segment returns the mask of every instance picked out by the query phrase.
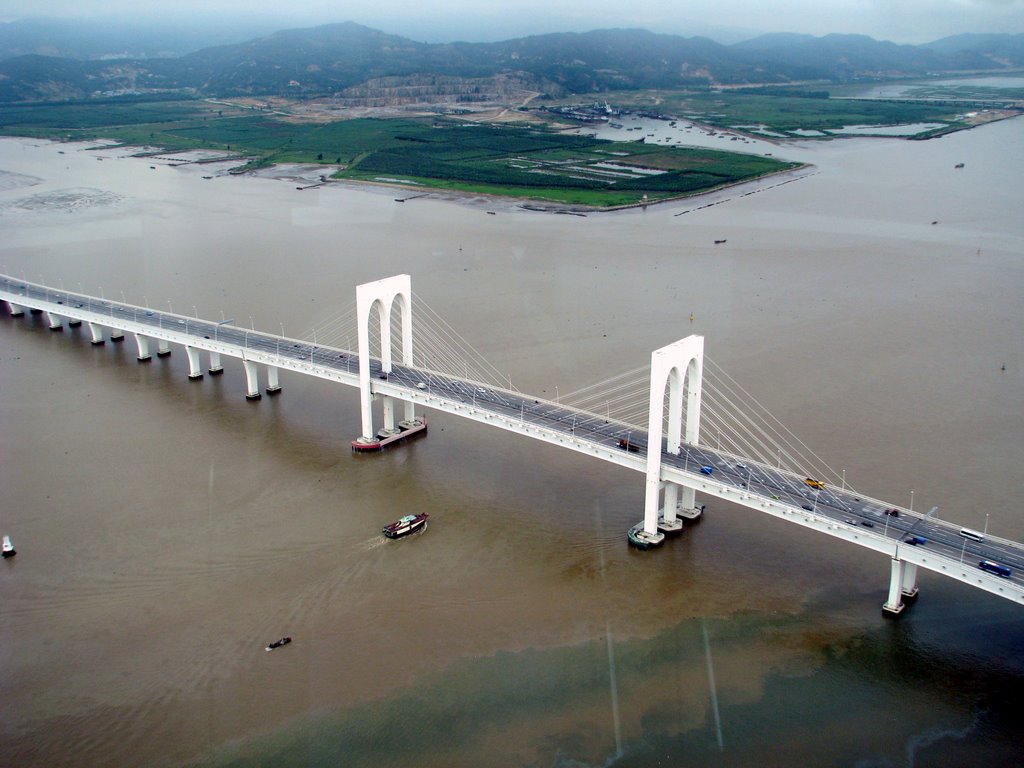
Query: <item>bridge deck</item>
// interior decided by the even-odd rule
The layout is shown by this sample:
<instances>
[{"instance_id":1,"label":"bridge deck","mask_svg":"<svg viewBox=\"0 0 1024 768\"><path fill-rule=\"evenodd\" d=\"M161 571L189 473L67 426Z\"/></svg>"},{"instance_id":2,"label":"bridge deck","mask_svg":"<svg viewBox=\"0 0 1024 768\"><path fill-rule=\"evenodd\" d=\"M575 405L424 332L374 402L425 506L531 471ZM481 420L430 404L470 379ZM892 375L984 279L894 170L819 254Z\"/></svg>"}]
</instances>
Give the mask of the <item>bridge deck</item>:
<instances>
[{"instance_id":1,"label":"bridge deck","mask_svg":"<svg viewBox=\"0 0 1024 768\"><path fill-rule=\"evenodd\" d=\"M678 456L662 451L662 478L808 527L956 579L1014 601L1024 603L1024 544L989 536L981 543L959 536L961 526L858 494L854 490L830 486L815 491L800 475L703 446L684 444ZM419 368L395 365L385 374L378 359L370 359L371 390L547 442L645 473L648 435L644 429L533 396ZM235 326L55 289L0 275L0 299L72 318L359 387L360 362L357 353ZM1012 577L1006 580L977 568L980 559L995 560L1013 569ZM921 537L925 544L910 544L911 537ZM627 440L631 450L620 447L621 440Z\"/></svg>"}]
</instances>

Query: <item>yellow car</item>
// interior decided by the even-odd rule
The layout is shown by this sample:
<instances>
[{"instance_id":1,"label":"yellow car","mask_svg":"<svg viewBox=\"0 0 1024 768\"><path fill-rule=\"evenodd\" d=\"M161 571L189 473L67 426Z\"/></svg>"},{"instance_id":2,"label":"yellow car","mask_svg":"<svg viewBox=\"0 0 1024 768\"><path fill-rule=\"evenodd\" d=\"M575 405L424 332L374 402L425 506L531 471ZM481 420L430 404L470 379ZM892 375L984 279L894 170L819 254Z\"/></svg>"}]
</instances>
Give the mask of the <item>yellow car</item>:
<instances>
[{"instance_id":1,"label":"yellow car","mask_svg":"<svg viewBox=\"0 0 1024 768\"><path fill-rule=\"evenodd\" d=\"M809 478L805 478L804 483L808 486L815 489L822 490L825 488L825 484L823 482Z\"/></svg>"}]
</instances>

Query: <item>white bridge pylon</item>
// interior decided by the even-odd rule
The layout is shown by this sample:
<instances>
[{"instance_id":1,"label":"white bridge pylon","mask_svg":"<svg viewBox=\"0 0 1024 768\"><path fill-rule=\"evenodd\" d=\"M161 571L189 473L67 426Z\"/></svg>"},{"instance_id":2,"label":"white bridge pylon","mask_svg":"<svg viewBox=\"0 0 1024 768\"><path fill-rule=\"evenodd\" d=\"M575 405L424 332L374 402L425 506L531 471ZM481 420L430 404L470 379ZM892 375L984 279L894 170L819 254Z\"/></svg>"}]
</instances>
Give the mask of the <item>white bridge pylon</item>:
<instances>
[{"instance_id":1,"label":"white bridge pylon","mask_svg":"<svg viewBox=\"0 0 1024 768\"><path fill-rule=\"evenodd\" d=\"M369 331L373 313L377 312L380 328L380 358L384 375L390 374L392 367L391 317L394 306L398 304L401 313L402 353L401 365L412 367L413 362L412 305L411 279L409 275L398 275L357 286L357 319L358 351L360 363L359 379L362 431L359 441L371 443L378 439L374 430L372 409L373 397L370 379L370 361L371 355ZM383 420L383 431L388 434L397 434L394 419L394 399L382 394ZM408 422L414 421L414 402L404 401L404 419Z\"/></svg>"},{"instance_id":2,"label":"white bridge pylon","mask_svg":"<svg viewBox=\"0 0 1024 768\"><path fill-rule=\"evenodd\" d=\"M643 531L650 543L660 542L664 534L658 531L675 531L682 526L676 515L677 507L692 514L695 509L695 492L693 488L662 481L662 454L660 447L664 437L667 452L679 456L682 440L694 446L699 441L704 344L703 336L692 335L654 351L651 360L647 464L646 469L645 508ZM663 426L666 387L668 391L668 413L667 434ZM662 488L664 491L664 511L659 509ZM683 420L684 390L686 395L685 410L685 436Z\"/></svg>"}]
</instances>

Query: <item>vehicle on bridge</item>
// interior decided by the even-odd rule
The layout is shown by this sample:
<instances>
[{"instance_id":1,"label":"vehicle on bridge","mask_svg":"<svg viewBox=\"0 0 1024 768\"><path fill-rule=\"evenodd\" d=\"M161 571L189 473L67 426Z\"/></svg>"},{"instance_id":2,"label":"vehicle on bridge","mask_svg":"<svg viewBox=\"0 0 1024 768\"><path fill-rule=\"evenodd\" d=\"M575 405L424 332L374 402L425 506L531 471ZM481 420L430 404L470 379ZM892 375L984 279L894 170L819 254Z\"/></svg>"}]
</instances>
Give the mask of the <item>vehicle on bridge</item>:
<instances>
[{"instance_id":1,"label":"vehicle on bridge","mask_svg":"<svg viewBox=\"0 0 1024 768\"><path fill-rule=\"evenodd\" d=\"M713 466L708 465L704 465L700 467L700 473L707 475L713 474L714 470Z\"/></svg>"},{"instance_id":2,"label":"vehicle on bridge","mask_svg":"<svg viewBox=\"0 0 1024 768\"><path fill-rule=\"evenodd\" d=\"M925 545L927 540L922 537L914 535L915 536L909 536L903 540L904 542L915 546Z\"/></svg>"},{"instance_id":3,"label":"vehicle on bridge","mask_svg":"<svg viewBox=\"0 0 1024 768\"><path fill-rule=\"evenodd\" d=\"M983 560L979 562L978 567L983 570L1004 578L1010 578L1012 574L1012 570L1008 567L990 560Z\"/></svg>"},{"instance_id":4,"label":"vehicle on bridge","mask_svg":"<svg viewBox=\"0 0 1024 768\"><path fill-rule=\"evenodd\" d=\"M968 528L961 528L960 532L960 536L978 542L983 542L985 538L983 534Z\"/></svg>"},{"instance_id":5,"label":"vehicle on bridge","mask_svg":"<svg viewBox=\"0 0 1024 768\"><path fill-rule=\"evenodd\" d=\"M618 442L618 447L629 452L639 452L641 446L634 442L632 442L627 438L620 438Z\"/></svg>"},{"instance_id":6,"label":"vehicle on bridge","mask_svg":"<svg viewBox=\"0 0 1024 768\"><path fill-rule=\"evenodd\" d=\"M807 477L804 479L804 483L808 486L815 489L819 490L823 490L825 486L824 482Z\"/></svg>"}]
</instances>

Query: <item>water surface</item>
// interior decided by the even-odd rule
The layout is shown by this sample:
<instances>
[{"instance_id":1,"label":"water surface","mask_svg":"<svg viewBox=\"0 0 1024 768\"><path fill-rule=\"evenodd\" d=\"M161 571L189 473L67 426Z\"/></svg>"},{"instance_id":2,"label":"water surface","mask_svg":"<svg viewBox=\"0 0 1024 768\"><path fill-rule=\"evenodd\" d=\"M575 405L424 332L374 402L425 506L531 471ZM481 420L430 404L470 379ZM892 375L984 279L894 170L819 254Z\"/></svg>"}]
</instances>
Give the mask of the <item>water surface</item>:
<instances>
[{"instance_id":1,"label":"water surface","mask_svg":"<svg viewBox=\"0 0 1024 768\"><path fill-rule=\"evenodd\" d=\"M20 554L0 568L0 731L7 761L20 765L552 765L763 764L769 744L780 765L1012 765L1020 762L1021 725L1007 714L1021 695L1024 624L1018 607L931 574L920 575L921 598L897 623L881 619L890 568L887 559L718 501L685 536L652 553L629 551L623 532L643 515L641 476L436 413L427 438L378 456L355 456L347 446L360 429L356 393L285 374L281 397L246 403L241 368L229 360L224 377L189 382L183 353L140 366L129 344L92 347L82 330L51 333L40 319L16 320L1 312L0 325L0 531L13 535ZM497 200L457 201L431 196L396 204L394 192L341 186L298 191L294 182L209 175L211 166L183 167L39 141L0 139L0 267L15 275L132 301L305 337L351 307L358 283L401 272L412 274L414 291L524 390L552 395L644 364L652 350L693 332L705 334L708 354L864 493L925 509L1002 536L1024 538L1016 492L1024 459L1023 226L1019 217L1024 135L1019 119L923 142L858 138L766 149L815 167L793 183L723 191L712 198L584 217L542 215ZM427 534L385 544L380 525L415 509L432 514ZM262 645L287 633L295 643L268 655Z\"/></svg>"}]
</instances>

